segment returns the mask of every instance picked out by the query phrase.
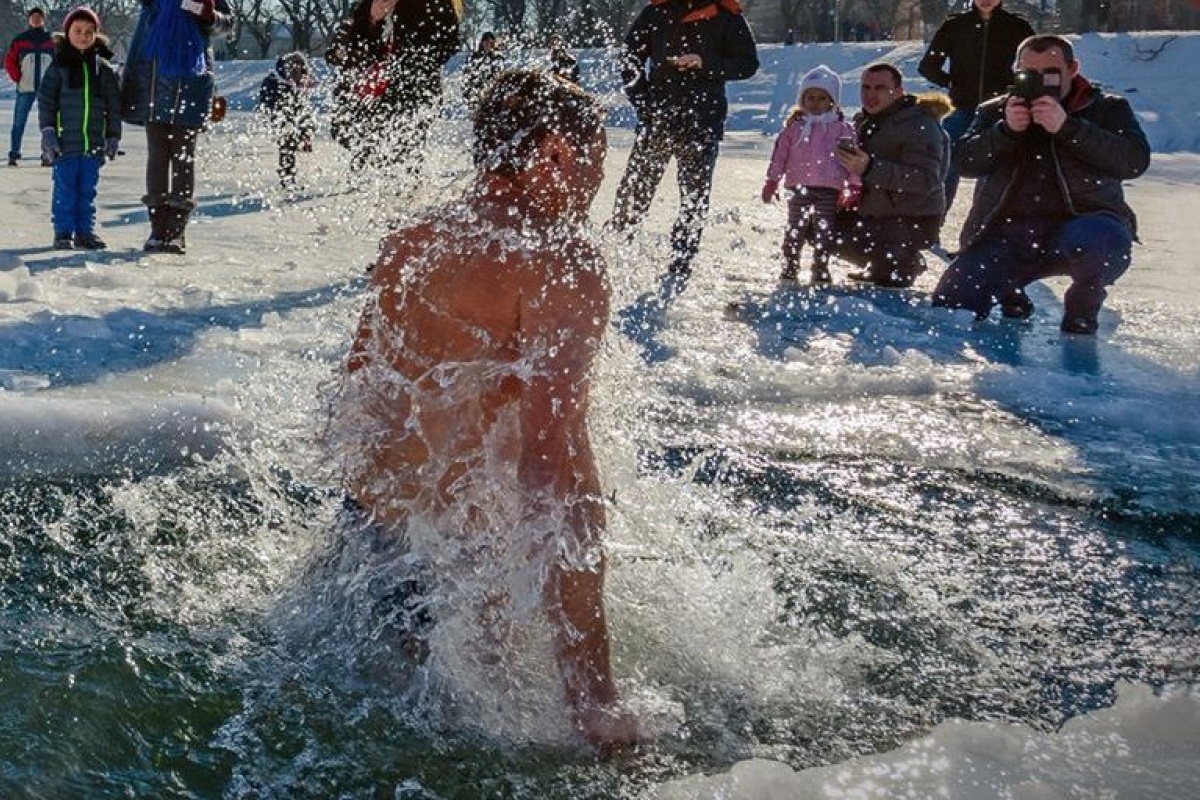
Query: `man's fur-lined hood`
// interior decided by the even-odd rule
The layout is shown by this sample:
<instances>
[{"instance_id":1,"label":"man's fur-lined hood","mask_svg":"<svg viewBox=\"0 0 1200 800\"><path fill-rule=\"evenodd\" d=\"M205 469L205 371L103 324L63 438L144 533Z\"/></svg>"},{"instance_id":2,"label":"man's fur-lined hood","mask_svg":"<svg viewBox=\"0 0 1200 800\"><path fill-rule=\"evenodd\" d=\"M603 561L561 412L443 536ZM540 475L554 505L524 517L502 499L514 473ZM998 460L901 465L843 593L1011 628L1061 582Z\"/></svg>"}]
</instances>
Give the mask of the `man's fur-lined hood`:
<instances>
[{"instance_id":1,"label":"man's fur-lined hood","mask_svg":"<svg viewBox=\"0 0 1200 800\"><path fill-rule=\"evenodd\" d=\"M926 92L915 95L917 107L935 119L940 120L950 114L954 109L952 102L947 94L940 92Z\"/></svg>"}]
</instances>

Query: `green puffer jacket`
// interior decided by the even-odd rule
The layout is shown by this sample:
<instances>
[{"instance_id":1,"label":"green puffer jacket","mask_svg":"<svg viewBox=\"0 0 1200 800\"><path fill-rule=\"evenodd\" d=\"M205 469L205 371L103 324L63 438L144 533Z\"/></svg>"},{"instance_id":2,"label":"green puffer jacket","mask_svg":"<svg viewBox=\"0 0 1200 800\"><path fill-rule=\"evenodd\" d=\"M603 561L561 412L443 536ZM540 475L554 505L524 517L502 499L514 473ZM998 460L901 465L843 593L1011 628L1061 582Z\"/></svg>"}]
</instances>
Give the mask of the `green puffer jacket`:
<instances>
[{"instance_id":1,"label":"green puffer jacket","mask_svg":"<svg viewBox=\"0 0 1200 800\"><path fill-rule=\"evenodd\" d=\"M42 80L38 95L38 120L40 129L51 127L57 129L62 155L88 154L95 155L103 153L106 138L120 138L121 133L119 80L113 68L98 50L108 51L101 40L97 38L97 45L82 53L72 47L63 38L58 38L53 62Z\"/></svg>"}]
</instances>

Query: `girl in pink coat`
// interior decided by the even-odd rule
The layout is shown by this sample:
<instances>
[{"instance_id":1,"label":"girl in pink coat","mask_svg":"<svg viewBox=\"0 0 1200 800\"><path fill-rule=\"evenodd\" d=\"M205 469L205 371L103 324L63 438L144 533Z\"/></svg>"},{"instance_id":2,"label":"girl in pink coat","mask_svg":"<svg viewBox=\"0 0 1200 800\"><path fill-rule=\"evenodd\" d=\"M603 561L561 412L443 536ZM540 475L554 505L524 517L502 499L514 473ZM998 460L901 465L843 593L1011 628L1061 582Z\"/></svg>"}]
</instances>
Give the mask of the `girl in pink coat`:
<instances>
[{"instance_id":1,"label":"girl in pink coat","mask_svg":"<svg viewBox=\"0 0 1200 800\"><path fill-rule=\"evenodd\" d=\"M813 248L811 279L813 283L827 283L832 281L828 266L833 242L835 216L840 204L851 203L861 190L861 179L844 168L834 156L834 151L839 145L848 146L855 144L855 129L845 119L839 107L841 84L839 76L825 65L819 65L804 75L799 88L797 104L776 141L761 196L766 204L776 199L781 180L788 193L788 223L782 247L785 264L780 280L796 281L802 247L807 241Z\"/></svg>"}]
</instances>

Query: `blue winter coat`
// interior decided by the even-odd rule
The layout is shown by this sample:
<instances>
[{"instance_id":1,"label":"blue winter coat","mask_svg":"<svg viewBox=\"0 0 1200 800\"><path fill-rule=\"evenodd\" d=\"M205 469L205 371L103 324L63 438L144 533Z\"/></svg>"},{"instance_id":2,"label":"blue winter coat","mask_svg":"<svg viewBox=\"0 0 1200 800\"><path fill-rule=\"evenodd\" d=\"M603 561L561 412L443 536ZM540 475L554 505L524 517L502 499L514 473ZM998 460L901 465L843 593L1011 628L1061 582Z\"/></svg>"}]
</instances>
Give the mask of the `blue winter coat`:
<instances>
[{"instance_id":1,"label":"blue winter coat","mask_svg":"<svg viewBox=\"0 0 1200 800\"><path fill-rule=\"evenodd\" d=\"M206 70L201 76L167 77L159 74L157 62L143 56L144 42L162 2L178 2L178 0L141 0L142 8L129 49L122 77L121 95L123 120L132 124L143 125L149 122L178 125L189 128L201 128L209 121L215 86L212 70L213 57L209 43L212 35L224 35L231 32L234 22L226 0L215 0L215 17L212 23L197 22L205 47Z\"/></svg>"}]
</instances>

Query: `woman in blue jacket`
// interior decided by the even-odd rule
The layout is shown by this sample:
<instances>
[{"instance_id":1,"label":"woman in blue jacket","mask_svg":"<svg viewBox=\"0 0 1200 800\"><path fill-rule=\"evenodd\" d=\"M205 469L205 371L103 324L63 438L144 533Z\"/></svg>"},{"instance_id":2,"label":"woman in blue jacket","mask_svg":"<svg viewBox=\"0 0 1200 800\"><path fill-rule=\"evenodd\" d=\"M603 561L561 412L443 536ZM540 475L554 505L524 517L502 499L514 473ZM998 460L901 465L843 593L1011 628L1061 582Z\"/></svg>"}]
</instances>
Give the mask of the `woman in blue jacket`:
<instances>
[{"instance_id":1,"label":"woman in blue jacket","mask_svg":"<svg viewBox=\"0 0 1200 800\"><path fill-rule=\"evenodd\" d=\"M234 21L225 0L141 0L142 8L126 61L122 85L122 119L128 123L145 126L148 149L145 204L148 208L152 231L143 249L148 252L185 253L184 231L195 202L195 149L198 135L210 118L214 89L210 36L230 33Z\"/></svg>"}]
</instances>

